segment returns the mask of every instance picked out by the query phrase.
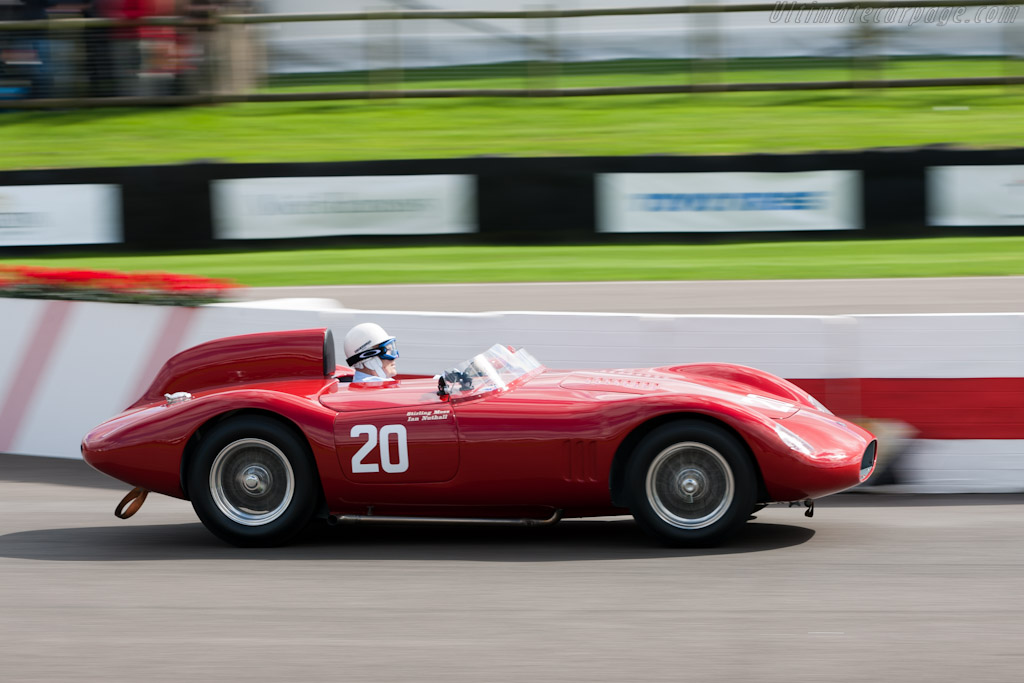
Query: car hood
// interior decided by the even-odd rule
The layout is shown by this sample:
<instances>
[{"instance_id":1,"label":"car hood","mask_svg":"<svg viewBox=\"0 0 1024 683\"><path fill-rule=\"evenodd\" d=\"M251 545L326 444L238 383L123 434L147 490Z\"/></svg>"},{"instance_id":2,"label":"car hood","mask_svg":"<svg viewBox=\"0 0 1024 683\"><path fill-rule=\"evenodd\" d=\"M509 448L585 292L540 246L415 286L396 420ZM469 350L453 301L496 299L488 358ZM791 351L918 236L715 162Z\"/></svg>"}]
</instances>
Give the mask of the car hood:
<instances>
[{"instance_id":1,"label":"car hood","mask_svg":"<svg viewBox=\"0 0 1024 683\"><path fill-rule=\"evenodd\" d=\"M745 405L768 417L782 419L794 415L802 406L758 388L737 381L649 369L622 369L595 371L575 371L560 373L545 373L547 381L557 379L551 375L561 375L557 385L569 390L638 395L673 394L697 395Z\"/></svg>"}]
</instances>

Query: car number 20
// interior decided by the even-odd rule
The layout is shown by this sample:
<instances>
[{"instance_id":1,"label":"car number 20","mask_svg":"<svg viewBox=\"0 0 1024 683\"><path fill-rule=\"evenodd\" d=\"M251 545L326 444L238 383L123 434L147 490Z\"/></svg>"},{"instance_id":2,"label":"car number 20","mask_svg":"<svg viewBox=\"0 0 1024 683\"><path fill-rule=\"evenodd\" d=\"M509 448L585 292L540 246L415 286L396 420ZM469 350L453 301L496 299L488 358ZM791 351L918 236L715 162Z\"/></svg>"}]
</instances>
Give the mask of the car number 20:
<instances>
[{"instance_id":1,"label":"car number 20","mask_svg":"<svg viewBox=\"0 0 1024 683\"><path fill-rule=\"evenodd\" d=\"M401 424L392 424L380 427L378 436L378 428L374 425L359 425L353 426L350 433L351 437L367 436L367 441L352 457L352 473L378 473L382 467L385 473L397 474L407 471L409 466L406 427ZM364 461L378 445L378 440L380 445L379 463ZM392 459L391 441L394 436L397 460Z\"/></svg>"}]
</instances>

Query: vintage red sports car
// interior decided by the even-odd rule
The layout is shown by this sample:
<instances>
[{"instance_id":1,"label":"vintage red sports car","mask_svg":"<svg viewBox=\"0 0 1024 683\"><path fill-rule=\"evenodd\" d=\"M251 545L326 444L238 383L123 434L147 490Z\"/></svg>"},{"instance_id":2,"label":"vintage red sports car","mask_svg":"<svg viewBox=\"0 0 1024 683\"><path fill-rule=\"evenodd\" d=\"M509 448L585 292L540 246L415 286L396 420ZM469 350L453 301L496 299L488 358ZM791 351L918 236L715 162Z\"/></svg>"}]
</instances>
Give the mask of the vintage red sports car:
<instances>
[{"instance_id":1,"label":"vintage red sports car","mask_svg":"<svg viewBox=\"0 0 1024 683\"><path fill-rule=\"evenodd\" d=\"M626 370L557 371L544 368L527 352L498 345L433 378L352 384L352 369L336 365L331 330L315 329L236 336L200 344L169 359L144 395L126 411L92 430L82 442L83 457L94 468L137 487L135 499L126 497L116 512L123 517L151 491L189 500L203 523L221 539L237 545L283 544L319 515L330 522L441 521L529 525L554 523L560 518L632 514L641 527L669 545L711 545L723 541L765 503L791 501L806 503L864 482L874 468L876 444L872 434L838 417L792 383L748 366L714 363Z\"/></svg>"}]
</instances>

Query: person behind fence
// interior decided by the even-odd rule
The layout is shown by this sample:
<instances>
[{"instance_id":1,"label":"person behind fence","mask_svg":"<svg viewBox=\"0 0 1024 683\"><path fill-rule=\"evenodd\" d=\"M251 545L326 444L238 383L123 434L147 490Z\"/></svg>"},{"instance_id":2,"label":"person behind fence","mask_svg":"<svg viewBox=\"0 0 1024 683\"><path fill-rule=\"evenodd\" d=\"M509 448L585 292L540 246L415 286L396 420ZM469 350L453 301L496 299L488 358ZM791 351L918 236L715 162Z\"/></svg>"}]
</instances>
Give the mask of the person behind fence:
<instances>
[{"instance_id":1,"label":"person behind fence","mask_svg":"<svg viewBox=\"0 0 1024 683\"><path fill-rule=\"evenodd\" d=\"M51 96L52 75L50 40L45 29L0 32L0 81L24 82L28 85L19 95L28 98L43 98ZM29 21L44 20L48 18L48 8L56 4L56 0L0 0L0 21Z\"/></svg>"},{"instance_id":2,"label":"person behind fence","mask_svg":"<svg viewBox=\"0 0 1024 683\"><path fill-rule=\"evenodd\" d=\"M391 380L397 373L395 361L399 356L396 346L396 338L387 334L383 328L374 323L362 323L352 328L345 336L343 346L347 364L356 370L352 382L384 381Z\"/></svg>"}]
</instances>

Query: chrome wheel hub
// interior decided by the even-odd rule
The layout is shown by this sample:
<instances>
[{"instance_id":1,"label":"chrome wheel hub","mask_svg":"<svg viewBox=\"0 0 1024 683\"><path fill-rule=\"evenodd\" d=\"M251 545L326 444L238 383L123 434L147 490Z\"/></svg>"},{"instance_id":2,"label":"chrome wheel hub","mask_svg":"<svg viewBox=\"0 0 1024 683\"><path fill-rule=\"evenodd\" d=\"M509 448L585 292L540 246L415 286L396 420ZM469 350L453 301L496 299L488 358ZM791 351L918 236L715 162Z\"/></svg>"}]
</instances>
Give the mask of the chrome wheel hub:
<instances>
[{"instance_id":1,"label":"chrome wheel hub","mask_svg":"<svg viewBox=\"0 0 1024 683\"><path fill-rule=\"evenodd\" d=\"M695 442L681 442L667 447L655 457L648 468L645 486L647 499L655 513L666 523L681 529L701 529L715 523L727 513L735 494L735 482L731 467L720 453L706 444Z\"/></svg>"},{"instance_id":2,"label":"chrome wheel hub","mask_svg":"<svg viewBox=\"0 0 1024 683\"><path fill-rule=\"evenodd\" d=\"M677 478L679 491L686 501L691 503L701 496L703 492L707 490L707 484L703 472L699 470L690 468L680 472Z\"/></svg>"},{"instance_id":3,"label":"chrome wheel hub","mask_svg":"<svg viewBox=\"0 0 1024 683\"><path fill-rule=\"evenodd\" d=\"M260 526L271 523L282 515L288 509L294 495L295 477L289 460L277 446L261 439L248 438L235 441L224 447L214 459L209 476L209 489L214 502L219 510L231 521L247 526Z\"/></svg>"},{"instance_id":4,"label":"chrome wheel hub","mask_svg":"<svg viewBox=\"0 0 1024 683\"><path fill-rule=\"evenodd\" d=\"M254 465L249 467L241 474L240 483L245 492L256 496L264 494L270 487L272 483L272 476L263 466Z\"/></svg>"}]
</instances>

